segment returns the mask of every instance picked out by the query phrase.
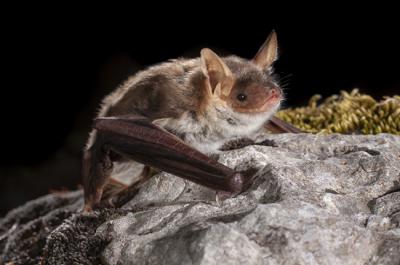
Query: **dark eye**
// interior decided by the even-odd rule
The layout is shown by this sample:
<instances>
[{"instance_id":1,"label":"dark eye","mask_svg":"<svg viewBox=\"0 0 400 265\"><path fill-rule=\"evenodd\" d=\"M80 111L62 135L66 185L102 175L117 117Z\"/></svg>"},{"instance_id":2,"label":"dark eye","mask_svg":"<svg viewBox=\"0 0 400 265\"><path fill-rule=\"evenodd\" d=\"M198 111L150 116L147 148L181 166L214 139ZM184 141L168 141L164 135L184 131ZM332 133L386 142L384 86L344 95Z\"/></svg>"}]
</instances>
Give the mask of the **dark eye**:
<instances>
[{"instance_id":1,"label":"dark eye","mask_svg":"<svg viewBox=\"0 0 400 265\"><path fill-rule=\"evenodd\" d=\"M238 100L241 101L245 101L247 98L248 97L244 94L238 94L237 97Z\"/></svg>"}]
</instances>

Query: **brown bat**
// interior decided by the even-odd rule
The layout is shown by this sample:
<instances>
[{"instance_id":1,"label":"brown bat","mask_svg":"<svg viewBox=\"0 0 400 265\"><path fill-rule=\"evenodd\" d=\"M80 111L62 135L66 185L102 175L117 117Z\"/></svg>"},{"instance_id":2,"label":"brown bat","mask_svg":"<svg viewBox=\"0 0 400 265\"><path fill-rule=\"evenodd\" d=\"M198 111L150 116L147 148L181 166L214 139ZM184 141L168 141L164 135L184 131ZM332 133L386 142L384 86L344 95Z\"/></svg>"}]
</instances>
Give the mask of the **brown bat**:
<instances>
[{"instance_id":1,"label":"brown bat","mask_svg":"<svg viewBox=\"0 0 400 265\"><path fill-rule=\"evenodd\" d=\"M246 189L251 183L253 175L237 172L217 162L205 154L216 153L227 141L243 138L248 138L266 128L274 132L298 132L300 130L272 116L278 109L282 100L282 91L273 73L272 64L277 58L277 37L273 30L252 61L235 56L221 58L208 48L202 49L200 58L173 60L153 66L130 77L125 83L104 99L100 113L94 122L94 127L84 152L83 165L83 178L85 202L85 211L90 211L100 203L105 186L110 183L110 177L117 173L116 166L130 159L142 164L137 181L130 186L135 188L149 177L149 167L154 167L219 191L235 195Z\"/></svg>"}]
</instances>

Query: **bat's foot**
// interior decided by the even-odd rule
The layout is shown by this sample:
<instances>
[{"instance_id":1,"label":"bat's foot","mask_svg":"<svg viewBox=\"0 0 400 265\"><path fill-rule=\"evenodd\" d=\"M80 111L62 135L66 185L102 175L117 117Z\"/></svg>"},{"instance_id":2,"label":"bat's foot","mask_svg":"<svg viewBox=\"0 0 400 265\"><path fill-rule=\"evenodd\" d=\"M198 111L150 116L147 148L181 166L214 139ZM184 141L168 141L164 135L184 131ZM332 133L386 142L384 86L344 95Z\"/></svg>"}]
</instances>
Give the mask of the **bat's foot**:
<instances>
[{"instance_id":1,"label":"bat's foot","mask_svg":"<svg viewBox=\"0 0 400 265\"><path fill-rule=\"evenodd\" d=\"M90 194L91 195L85 194L84 202L84 206L82 212L85 213L89 213L93 212L93 210L99 206L102 194L102 189L97 189L94 191Z\"/></svg>"},{"instance_id":2,"label":"bat's foot","mask_svg":"<svg viewBox=\"0 0 400 265\"><path fill-rule=\"evenodd\" d=\"M95 210L105 208L115 208L114 198L108 198L107 199L103 199L99 202L95 204L91 203L85 203L85 204L82 210L82 214L86 216L91 217L96 216Z\"/></svg>"},{"instance_id":3,"label":"bat's foot","mask_svg":"<svg viewBox=\"0 0 400 265\"><path fill-rule=\"evenodd\" d=\"M93 212L93 207L90 205L85 205L82 211L82 212L86 214L86 213L90 213Z\"/></svg>"},{"instance_id":4,"label":"bat's foot","mask_svg":"<svg viewBox=\"0 0 400 265\"><path fill-rule=\"evenodd\" d=\"M89 201L85 201L84 207L83 208L81 212L82 215L86 217L96 217L97 215L95 211L94 211L97 207L96 205Z\"/></svg>"},{"instance_id":5,"label":"bat's foot","mask_svg":"<svg viewBox=\"0 0 400 265\"><path fill-rule=\"evenodd\" d=\"M94 211L92 207L88 206L90 207L85 206L82 210L81 213L84 217L93 217L93 218L97 216L96 212Z\"/></svg>"}]
</instances>

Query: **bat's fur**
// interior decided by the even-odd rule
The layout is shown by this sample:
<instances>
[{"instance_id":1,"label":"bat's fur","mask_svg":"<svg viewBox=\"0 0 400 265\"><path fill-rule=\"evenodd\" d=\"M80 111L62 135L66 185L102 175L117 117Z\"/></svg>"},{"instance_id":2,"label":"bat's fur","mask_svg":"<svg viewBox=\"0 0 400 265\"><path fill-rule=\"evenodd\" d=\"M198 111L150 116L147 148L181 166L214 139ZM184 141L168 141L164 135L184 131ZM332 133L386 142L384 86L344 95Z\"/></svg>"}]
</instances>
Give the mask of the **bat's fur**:
<instances>
[{"instance_id":1,"label":"bat's fur","mask_svg":"<svg viewBox=\"0 0 400 265\"><path fill-rule=\"evenodd\" d=\"M202 50L201 58L191 59L181 59L173 60L153 66L131 77L117 89L104 99L98 117L117 116L132 114L145 116L154 123L179 137L185 142L204 153L213 153L218 151L221 146L229 140L244 137L249 137L261 130L270 117L276 112L282 99L282 93L272 73L272 64L276 57L277 46L275 33L272 33L253 60L248 60L235 56L220 58L210 50ZM91 134L86 147L88 151L96 139L95 129ZM244 102L238 100L238 94L245 94L247 98ZM273 89L276 96L271 97ZM114 171L118 171L118 167L114 167Z\"/></svg>"}]
</instances>

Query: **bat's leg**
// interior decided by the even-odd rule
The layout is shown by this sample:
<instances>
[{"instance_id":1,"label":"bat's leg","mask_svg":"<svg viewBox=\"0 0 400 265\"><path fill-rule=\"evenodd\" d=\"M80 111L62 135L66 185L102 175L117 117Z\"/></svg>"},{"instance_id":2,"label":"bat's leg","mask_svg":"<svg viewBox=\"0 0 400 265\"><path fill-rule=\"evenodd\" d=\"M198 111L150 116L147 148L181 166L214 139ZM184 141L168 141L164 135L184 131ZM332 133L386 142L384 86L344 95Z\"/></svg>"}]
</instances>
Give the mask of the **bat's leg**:
<instances>
[{"instance_id":1,"label":"bat's leg","mask_svg":"<svg viewBox=\"0 0 400 265\"><path fill-rule=\"evenodd\" d=\"M296 127L291 124L284 121L280 119L275 116L272 116L270 120L269 120L267 124L265 124L265 128L273 133L301 133L302 131Z\"/></svg>"},{"instance_id":2,"label":"bat's leg","mask_svg":"<svg viewBox=\"0 0 400 265\"><path fill-rule=\"evenodd\" d=\"M102 196L103 190L107 182L113 167L113 164L109 154L110 150L103 146L103 141L102 137L98 137L90 149L84 151L83 158L82 172L83 180L84 193L85 205L84 211L91 211L93 206L97 205L100 201Z\"/></svg>"},{"instance_id":3,"label":"bat's leg","mask_svg":"<svg viewBox=\"0 0 400 265\"><path fill-rule=\"evenodd\" d=\"M251 181L252 177L245 174L241 174L221 164L186 144L174 135L165 131L145 118L138 116L132 116L128 117L110 117L97 119L94 126L97 131L97 137L96 141L85 158L87 164L84 168L85 209L88 210L100 202L102 191L112 169L112 162L109 155L113 152L132 159L140 163L151 166L208 187L218 190L226 191L236 194L244 190Z\"/></svg>"},{"instance_id":4,"label":"bat's leg","mask_svg":"<svg viewBox=\"0 0 400 265\"><path fill-rule=\"evenodd\" d=\"M109 176L113 168L113 162L122 160L122 156L112 151L105 143L105 136L100 133L98 133L95 141L89 150L85 150L83 158L83 178L85 201L85 212L91 211L93 206L116 206L116 201L121 202L125 199L115 199L116 196L125 198L130 194L136 192L140 185L150 177L150 167L145 166L135 182L129 185L123 183Z\"/></svg>"}]
</instances>

